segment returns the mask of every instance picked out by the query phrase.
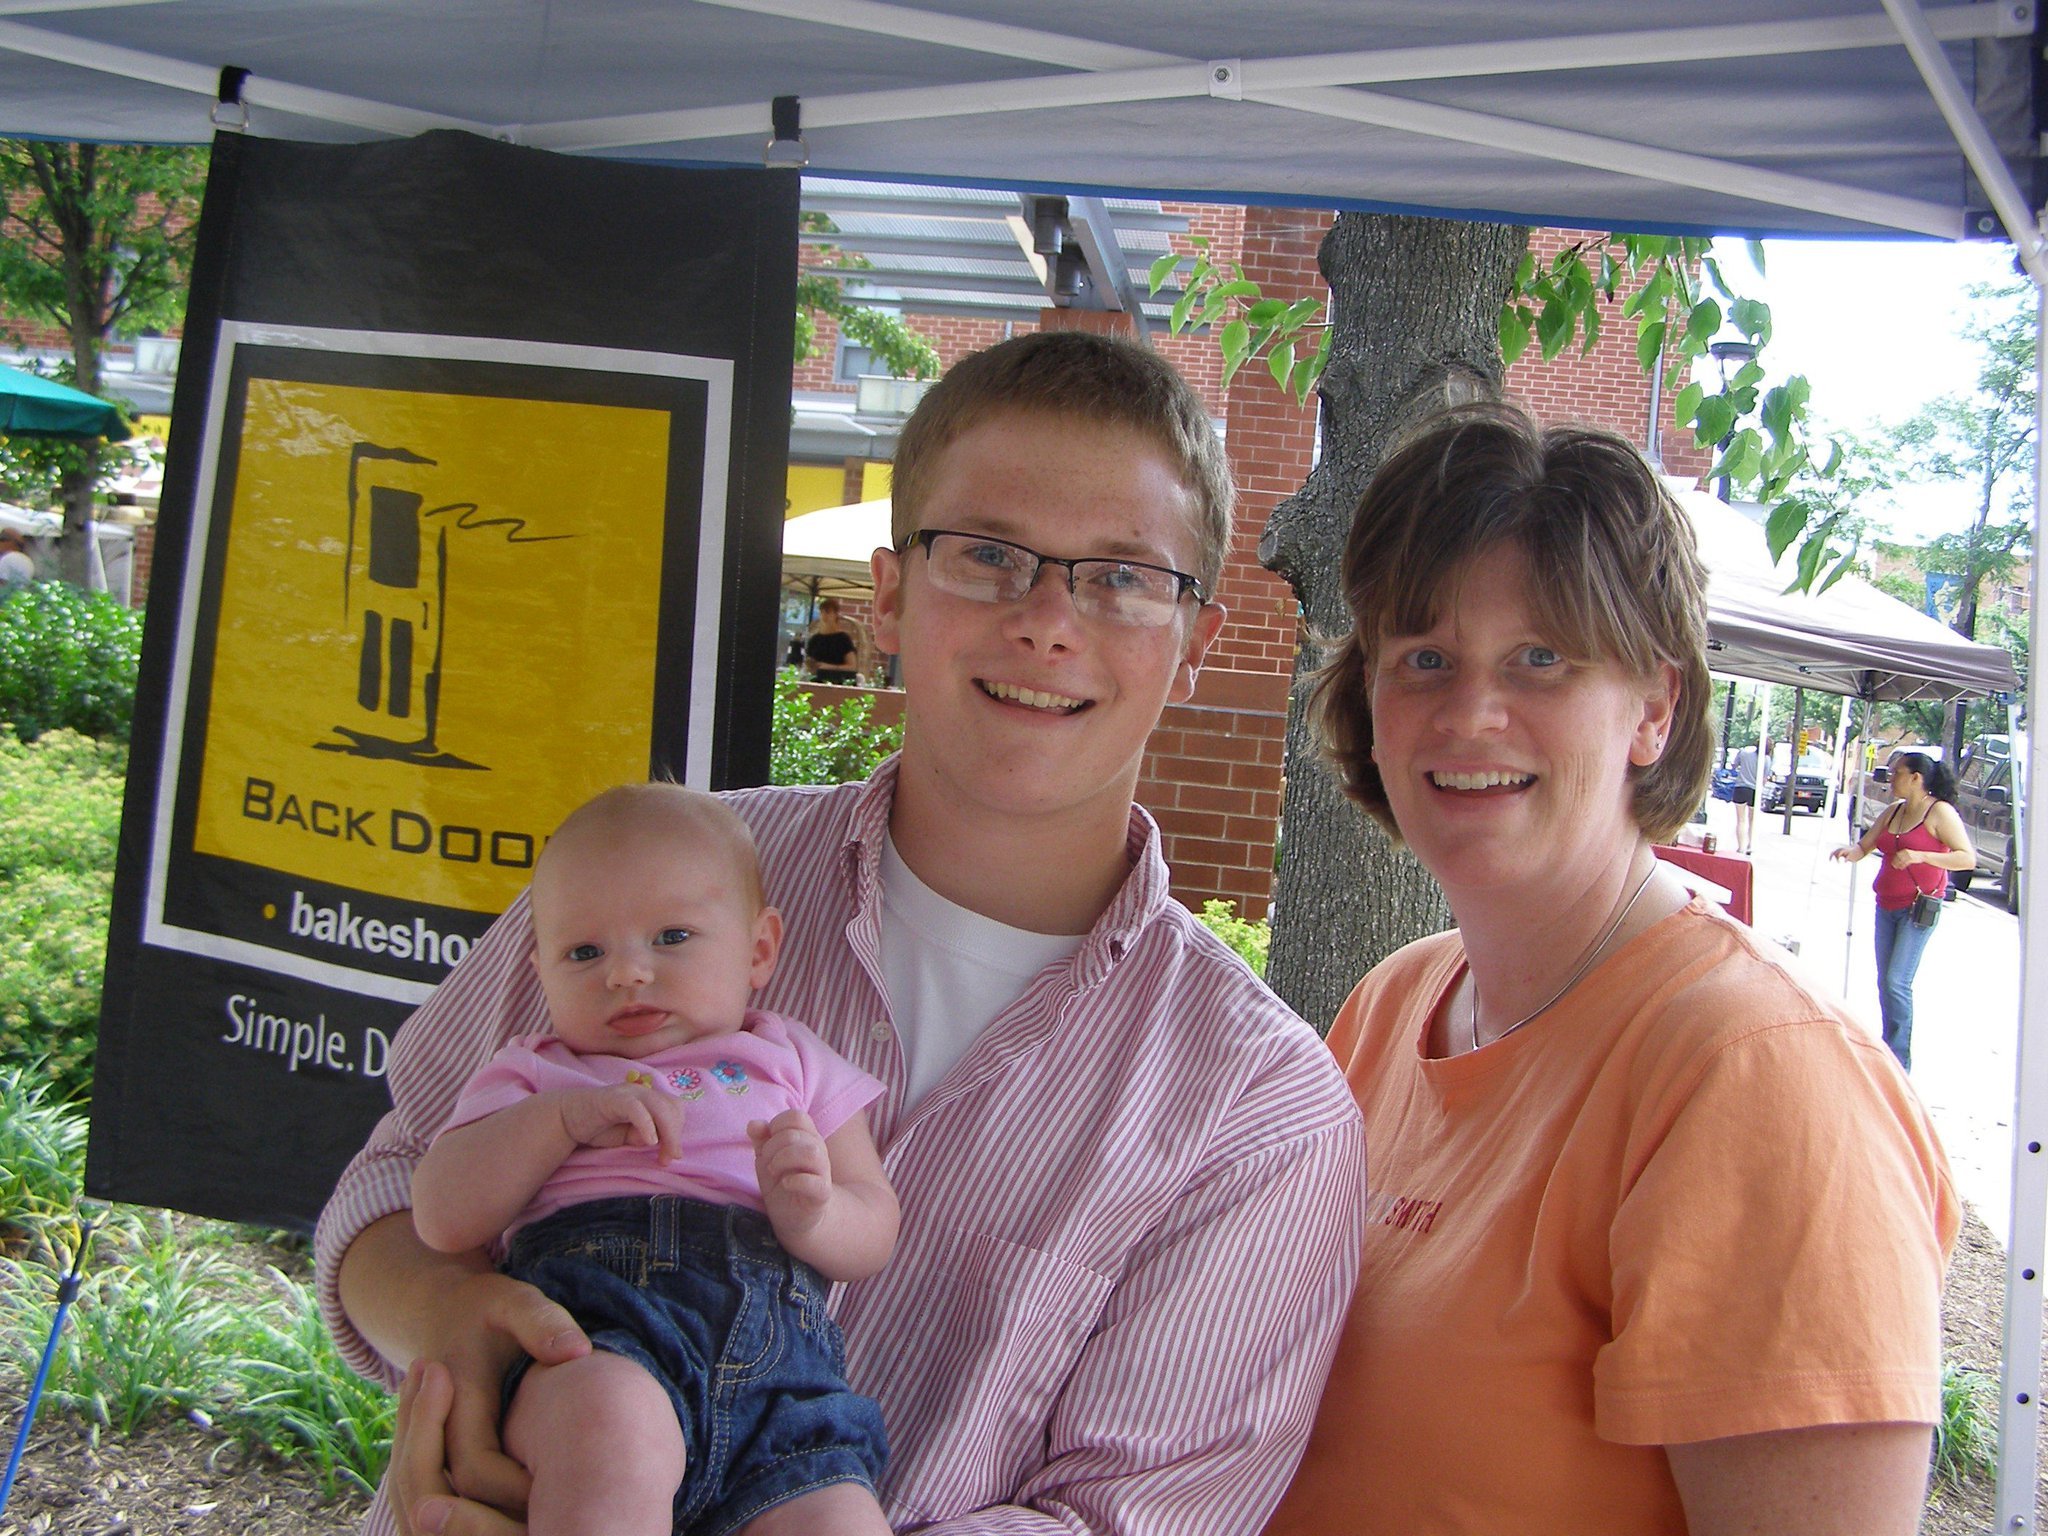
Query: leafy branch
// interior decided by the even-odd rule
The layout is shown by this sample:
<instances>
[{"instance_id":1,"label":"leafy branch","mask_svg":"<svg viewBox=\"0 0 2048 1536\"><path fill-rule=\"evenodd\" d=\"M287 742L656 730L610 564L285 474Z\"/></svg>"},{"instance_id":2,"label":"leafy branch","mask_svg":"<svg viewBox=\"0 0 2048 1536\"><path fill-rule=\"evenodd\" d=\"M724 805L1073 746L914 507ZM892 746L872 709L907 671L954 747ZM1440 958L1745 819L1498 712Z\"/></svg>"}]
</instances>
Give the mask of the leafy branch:
<instances>
[{"instance_id":1,"label":"leafy branch","mask_svg":"<svg viewBox=\"0 0 2048 1536\"><path fill-rule=\"evenodd\" d=\"M937 351L899 315L847 299L841 274L852 276L872 265L864 257L827 246L825 264L802 268L798 276L795 359L800 363L810 356L816 333L815 313L832 316L846 339L869 349L894 377L933 379L941 371ZM836 230L827 216L815 212L802 215L802 227L807 231L830 234Z\"/></svg>"},{"instance_id":2,"label":"leafy branch","mask_svg":"<svg viewBox=\"0 0 2048 1536\"><path fill-rule=\"evenodd\" d=\"M1662 366L1678 424L1716 456L1709 472L1772 506L1764 531L1774 562L1798 545L1791 590L1824 590L1851 570L1857 554L1856 526L1846 507L1804 493L1799 485L1832 478L1841 458L1835 444L1817 457L1808 422L1809 383L1799 375L1767 390L1760 357L1771 336L1770 306L1735 293L1703 238L1620 234L1591 237L1567 246L1545 263L1526 253L1501 303L1498 334L1503 360L1512 366L1534 341L1548 363L1578 339L1582 355L1597 346L1609 307L1620 301L1620 319L1635 323L1635 357L1646 375ZM1331 333L1323 300L1269 300L1237 263L1220 267L1199 235L1192 256L1170 252L1152 264L1149 291L1157 296L1184 263L1191 263L1169 319L1172 335L1207 327L1218 340L1226 387L1244 366L1262 358L1276 382L1304 405L1327 364ZM1731 333L1747 341L1757 353L1715 388L1688 377L1716 340ZM1765 261L1760 243L1750 242L1751 257L1760 272Z\"/></svg>"},{"instance_id":3,"label":"leafy branch","mask_svg":"<svg viewBox=\"0 0 2048 1536\"><path fill-rule=\"evenodd\" d=\"M1275 382L1304 405L1327 365L1331 333L1323 302L1311 296L1291 301L1264 298L1259 285L1247 279L1240 264L1221 269L1210 259L1208 238L1196 234L1189 239L1196 250L1192 258L1171 251L1154 262L1149 273L1149 293L1156 297L1183 260L1194 261L1170 316L1170 332L1176 336L1195 328L1220 326L1216 333L1223 360L1223 384L1227 388L1243 366L1262 355Z\"/></svg>"}]
</instances>

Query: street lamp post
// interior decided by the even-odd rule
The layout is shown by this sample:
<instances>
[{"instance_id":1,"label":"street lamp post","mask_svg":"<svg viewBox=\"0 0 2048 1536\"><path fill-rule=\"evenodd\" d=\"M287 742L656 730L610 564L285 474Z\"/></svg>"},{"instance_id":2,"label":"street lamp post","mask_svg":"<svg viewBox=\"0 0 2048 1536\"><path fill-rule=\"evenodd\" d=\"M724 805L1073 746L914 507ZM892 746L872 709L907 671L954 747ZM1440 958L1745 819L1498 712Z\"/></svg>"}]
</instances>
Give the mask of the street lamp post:
<instances>
[{"instance_id":1,"label":"street lamp post","mask_svg":"<svg viewBox=\"0 0 2048 1536\"><path fill-rule=\"evenodd\" d=\"M1718 365L1722 392L1727 391L1730 360L1735 360L1739 366L1753 360L1757 354L1757 347L1747 339L1730 338L1711 342L1708 349ZM1732 747L1730 742L1735 695L1734 685L1731 680L1727 692L1721 738L1721 767L1726 767ZM1725 456L1734 434L1733 423L1717 445L1717 454L1723 461L1723 472L1719 479L1717 495L1724 503L1730 501L1730 481L1725 469ZM1757 794L1761 797L1761 775Z\"/></svg>"},{"instance_id":2,"label":"street lamp post","mask_svg":"<svg viewBox=\"0 0 2048 1536\"><path fill-rule=\"evenodd\" d=\"M1740 366L1754 360L1758 349L1754 343L1742 338L1729 338L1710 342L1708 350L1718 364L1722 393L1727 391L1731 359ZM1725 455L1734 434L1733 422L1717 445L1717 451L1723 460L1723 472L1719 478L1717 496L1725 502L1730 501L1730 484L1725 465Z\"/></svg>"}]
</instances>

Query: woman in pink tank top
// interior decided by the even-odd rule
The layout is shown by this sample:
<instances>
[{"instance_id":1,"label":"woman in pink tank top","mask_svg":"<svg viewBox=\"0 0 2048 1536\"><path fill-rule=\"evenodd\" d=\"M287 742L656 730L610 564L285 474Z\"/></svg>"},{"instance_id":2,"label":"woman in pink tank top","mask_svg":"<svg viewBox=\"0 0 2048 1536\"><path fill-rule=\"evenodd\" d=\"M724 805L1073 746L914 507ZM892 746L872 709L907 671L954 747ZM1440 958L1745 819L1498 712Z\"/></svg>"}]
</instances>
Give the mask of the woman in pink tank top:
<instances>
[{"instance_id":1,"label":"woman in pink tank top","mask_svg":"<svg viewBox=\"0 0 2048 1536\"><path fill-rule=\"evenodd\" d=\"M1836 849L1830 857L1854 862L1875 851L1881 859L1874 885L1876 900L1875 940L1883 1039L1908 1070L1913 1019L1913 981L1938 909L1922 907L1926 923L1915 922L1916 897L1926 895L1938 901L1946 895L1949 871L1973 868L1975 854L1952 800L1956 781L1945 763L1920 752L1902 752L1891 758L1890 775L1895 798L1859 842Z\"/></svg>"}]
</instances>

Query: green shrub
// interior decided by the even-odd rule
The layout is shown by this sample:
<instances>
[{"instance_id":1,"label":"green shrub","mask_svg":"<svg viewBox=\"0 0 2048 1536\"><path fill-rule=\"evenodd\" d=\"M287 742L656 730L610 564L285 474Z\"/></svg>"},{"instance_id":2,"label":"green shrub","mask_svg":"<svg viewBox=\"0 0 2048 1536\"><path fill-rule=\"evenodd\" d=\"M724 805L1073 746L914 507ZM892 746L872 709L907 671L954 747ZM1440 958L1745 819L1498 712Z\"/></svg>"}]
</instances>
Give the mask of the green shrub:
<instances>
[{"instance_id":1,"label":"green shrub","mask_svg":"<svg viewBox=\"0 0 2048 1536\"><path fill-rule=\"evenodd\" d=\"M101 1211L103 1225L53 1361L46 1402L52 1410L80 1415L97 1429L127 1435L166 1414L189 1414L280 1459L308 1461L329 1496L373 1489L388 1461L394 1403L387 1392L349 1371L325 1335L310 1288L269 1266L254 1268L246 1254L252 1233L217 1222L174 1222L163 1212ZM0 1254L0 1354L26 1379L32 1372L48 1337L69 1245L61 1239L28 1258Z\"/></svg>"},{"instance_id":2,"label":"green shrub","mask_svg":"<svg viewBox=\"0 0 2048 1536\"><path fill-rule=\"evenodd\" d=\"M36 581L0 603L0 721L8 722L22 741L32 741L44 732L64 726L88 736L126 740L130 727L141 639L142 617L104 593L85 593L61 581Z\"/></svg>"},{"instance_id":3,"label":"green shrub","mask_svg":"<svg viewBox=\"0 0 2048 1536\"><path fill-rule=\"evenodd\" d=\"M1205 901L1200 917L1201 922L1239 956L1258 976L1265 976L1270 939L1270 927L1266 920L1247 921L1237 917L1235 905L1229 901L1213 898Z\"/></svg>"},{"instance_id":4,"label":"green shrub","mask_svg":"<svg viewBox=\"0 0 2048 1536\"><path fill-rule=\"evenodd\" d=\"M45 1085L42 1064L33 1062L20 1066L0 1064L0 1250L46 1256L55 1254L57 1233L71 1223L81 1199L87 1122L81 1113L59 1101Z\"/></svg>"},{"instance_id":5,"label":"green shrub","mask_svg":"<svg viewBox=\"0 0 2048 1536\"><path fill-rule=\"evenodd\" d=\"M1994 1471L1997 1433L1991 1405L1992 1390L1985 1373L1944 1360L1941 1383L1941 1416L1935 1427L1932 1480L1939 1487L1958 1488L1968 1480L1991 1476Z\"/></svg>"},{"instance_id":6,"label":"green shrub","mask_svg":"<svg viewBox=\"0 0 2048 1536\"><path fill-rule=\"evenodd\" d=\"M882 760L901 747L901 727L877 725L872 719L872 699L857 696L830 708L819 708L791 670L777 674L774 693L770 782L777 785L842 783L866 778Z\"/></svg>"},{"instance_id":7,"label":"green shrub","mask_svg":"<svg viewBox=\"0 0 2048 1536\"><path fill-rule=\"evenodd\" d=\"M121 814L127 755L125 746L58 728L28 744L0 731L0 882L35 869L52 868L73 873L111 872Z\"/></svg>"},{"instance_id":8,"label":"green shrub","mask_svg":"<svg viewBox=\"0 0 2048 1536\"><path fill-rule=\"evenodd\" d=\"M56 1355L47 1391L50 1402L126 1435L158 1415L205 1407L223 1397L223 1349L246 1328L246 1297L237 1296L239 1275L222 1256L182 1249L167 1218L160 1218L142 1242L132 1247L106 1241L87 1270ZM52 1269L0 1260L0 1331L25 1376L30 1373L54 1315L56 1278Z\"/></svg>"},{"instance_id":9,"label":"green shrub","mask_svg":"<svg viewBox=\"0 0 2048 1536\"><path fill-rule=\"evenodd\" d=\"M0 1066L19 1067L36 1061L59 1099L81 1099L89 1092L123 782L126 748L59 729L27 745L0 731Z\"/></svg>"},{"instance_id":10,"label":"green shrub","mask_svg":"<svg viewBox=\"0 0 2048 1536\"><path fill-rule=\"evenodd\" d=\"M326 1496L331 1499L350 1489L372 1494L388 1462L396 1402L385 1389L358 1376L343 1363L319 1317L311 1288L272 1269L267 1272L276 1298L267 1315L255 1315L244 1351L228 1362L237 1400L223 1424L232 1434L285 1460L304 1460L312 1466Z\"/></svg>"}]
</instances>

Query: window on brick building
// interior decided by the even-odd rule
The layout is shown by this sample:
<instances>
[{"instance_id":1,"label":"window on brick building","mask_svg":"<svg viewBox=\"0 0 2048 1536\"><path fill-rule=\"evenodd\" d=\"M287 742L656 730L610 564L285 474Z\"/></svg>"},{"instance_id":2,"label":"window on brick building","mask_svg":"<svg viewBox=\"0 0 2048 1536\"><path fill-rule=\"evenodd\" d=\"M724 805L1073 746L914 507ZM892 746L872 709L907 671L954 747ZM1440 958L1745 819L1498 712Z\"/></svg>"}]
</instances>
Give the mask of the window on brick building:
<instances>
[{"instance_id":1,"label":"window on brick building","mask_svg":"<svg viewBox=\"0 0 2048 1536\"><path fill-rule=\"evenodd\" d=\"M834 377L836 382L852 385L864 374L885 374L889 370L878 362L871 348L849 342L842 337L838 343L835 360Z\"/></svg>"}]
</instances>

